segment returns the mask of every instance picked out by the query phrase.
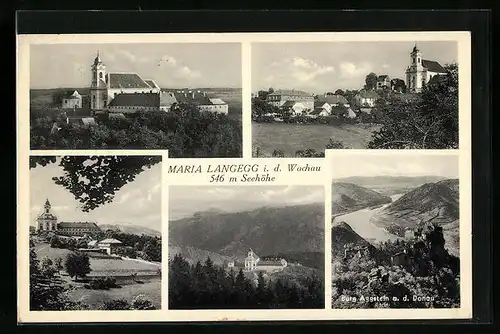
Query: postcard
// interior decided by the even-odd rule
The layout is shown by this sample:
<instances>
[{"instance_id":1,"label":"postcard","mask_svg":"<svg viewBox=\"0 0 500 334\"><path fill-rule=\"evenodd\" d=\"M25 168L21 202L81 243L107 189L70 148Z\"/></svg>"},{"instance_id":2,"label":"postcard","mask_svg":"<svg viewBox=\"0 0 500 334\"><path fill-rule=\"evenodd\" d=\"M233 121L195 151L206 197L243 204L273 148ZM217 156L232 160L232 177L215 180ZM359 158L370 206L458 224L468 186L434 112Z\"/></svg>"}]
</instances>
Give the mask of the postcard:
<instances>
[{"instance_id":1,"label":"postcard","mask_svg":"<svg viewBox=\"0 0 500 334\"><path fill-rule=\"evenodd\" d=\"M469 32L358 32L282 33L19 35L17 67L18 219L17 223L18 319L20 323L160 322L422 319L467 319L472 317L471 119L471 42Z\"/></svg>"}]
</instances>

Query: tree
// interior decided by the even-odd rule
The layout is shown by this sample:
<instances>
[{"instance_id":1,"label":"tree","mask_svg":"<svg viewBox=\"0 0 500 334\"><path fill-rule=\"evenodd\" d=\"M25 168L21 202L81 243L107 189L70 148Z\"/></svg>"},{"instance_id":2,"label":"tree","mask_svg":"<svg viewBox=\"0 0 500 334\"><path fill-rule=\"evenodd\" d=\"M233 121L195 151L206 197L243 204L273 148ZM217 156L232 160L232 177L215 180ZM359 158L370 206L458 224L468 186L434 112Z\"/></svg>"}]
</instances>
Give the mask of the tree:
<instances>
[{"instance_id":1,"label":"tree","mask_svg":"<svg viewBox=\"0 0 500 334\"><path fill-rule=\"evenodd\" d=\"M345 93L342 89L338 89L335 91L335 95L344 95Z\"/></svg>"},{"instance_id":2,"label":"tree","mask_svg":"<svg viewBox=\"0 0 500 334\"><path fill-rule=\"evenodd\" d=\"M268 95L269 95L269 92L267 91L260 90L257 95L259 99L263 100L264 101L266 100Z\"/></svg>"},{"instance_id":3,"label":"tree","mask_svg":"<svg viewBox=\"0 0 500 334\"><path fill-rule=\"evenodd\" d=\"M70 277L76 280L80 277L82 278L86 276L87 274L91 272L90 263L88 254L77 252L72 252L67 254L64 265L66 271Z\"/></svg>"},{"instance_id":4,"label":"tree","mask_svg":"<svg viewBox=\"0 0 500 334\"><path fill-rule=\"evenodd\" d=\"M330 138L328 143L326 144L325 148L328 149L344 149L345 147L343 142L338 140L334 140L333 138Z\"/></svg>"},{"instance_id":5,"label":"tree","mask_svg":"<svg viewBox=\"0 0 500 334\"><path fill-rule=\"evenodd\" d=\"M377 74L376 74L372 72L368 74L365 79L365 89L370 90L374 90L377 86L377 78L378 80Z\"/></svg>"},{"instance_id":6,"label":"tree","mask_svg":"<svg viewBox=\"0 0 500 334\"><path fill-rule=\"evenodd\" d=\"M37 258L36 252L32 249L30 249L29 264L29 276L30 274L29 282L30 310L63 310L66 304L66 300L63 294L65 289L60 278L54 276L54 271L46 270L42 270L40 267L40 262ZM47 260L45 264L49 264Z\"/></svg>"},{"instance_id":7,"label":"tree","mask_svg":"<svg viewBox=\"0 0 500 334\"><path fill-rule=\"evenodd\" d=\"M57 257L54 262L55 268L58 271L56 272L60 272L63 268L63 261L61 257Z\"/></svg>"},{"instance_id":8,"label":"tree","mask_svg":"<svg viewBox=\"0 0 500 334\"><path fill-rule=\"evenodd\" d=\"M272 154L272 157L281 158L283 158L285 156L283 151L281 150L274 150Z\"/></svg>"},{"instance_id":9,"label":"tree","mask_svg":"<svg viewBox=\"0 0 500 334\"><path fill-rule=\"evenodd\" d=\"M274 88L271 87L268 89L268 93L271 94L275 91Z\"/></svg>"}]
</instances>

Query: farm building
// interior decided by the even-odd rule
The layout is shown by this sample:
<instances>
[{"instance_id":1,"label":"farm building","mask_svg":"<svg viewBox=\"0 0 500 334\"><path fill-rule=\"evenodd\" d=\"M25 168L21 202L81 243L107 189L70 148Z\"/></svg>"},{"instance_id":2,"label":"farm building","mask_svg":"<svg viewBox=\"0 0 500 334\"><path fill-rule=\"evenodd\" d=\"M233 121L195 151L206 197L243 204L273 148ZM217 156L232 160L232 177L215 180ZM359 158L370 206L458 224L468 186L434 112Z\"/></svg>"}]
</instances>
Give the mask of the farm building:
<instances>
[{"instance_id":1,"label":"farm building","mask_svg":"<svg viewBox=\"0 0 500 334\"><path fill-rule=\"evenodd\" d=\"M82 108L82 97L76 89L72 93L68 92L66 92L62 98L62 108L71 108L69 109L78 108Z\"/></svg>"}]
</instances>

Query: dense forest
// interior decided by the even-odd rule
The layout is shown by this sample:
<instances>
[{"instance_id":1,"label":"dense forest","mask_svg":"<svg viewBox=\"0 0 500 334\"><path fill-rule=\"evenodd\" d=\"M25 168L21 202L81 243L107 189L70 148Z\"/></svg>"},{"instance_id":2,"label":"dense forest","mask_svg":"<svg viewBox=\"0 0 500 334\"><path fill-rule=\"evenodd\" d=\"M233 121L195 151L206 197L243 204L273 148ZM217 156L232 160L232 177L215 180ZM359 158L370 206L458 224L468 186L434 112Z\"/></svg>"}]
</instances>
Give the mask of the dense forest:
<instances>
[{"instance_id":1,"label":"dense forest","mask_svg":"<svg viewBox=\"0 0 500 334\"><path fill-rule=\"evenodd\" d=\"M255 280L249 279L241 269L237 273L233 270L227 271L222 267L214 265L209 257L202 265L199 261L194 265L190 265L179 253L169 262L169 309L267 309L286 308L291 309L324 308L324 286L322 281L314 275L306 280L304 286L279 279L275 280L266 280L261 271Z\"/></svg>"},{"instance_id":2,"label":"dense forest","mask_svg":"<svg viewBox=\"0 0 500 334\"><path fill-rule=\"evenodd\" d=\"M95 124L87 125L72 123L67 124L64 114L49 110L32 110L30 116L30 144L32 149L169 149L169 157L186 158L209 157L242 157L242 129L241 122L225 115L208 112L200 112L196 106L188 104L181 104L171 112L158 111L138 111L136 115L122 118L111 118L107 115L95 116Z\"/></svg>"},{"instance_id":3,"label":"dense forest","mask_svg":"<svg viewBox=\"0 0 500 334\"><path fill-rule=\"evenodd\" d=\"M332 278L332 308L419 308L426 307L441 308L460 307L460 271L459 258L449 254L444 246L445 242L442 227L432 224L424 226L419 232L421 237L409 240L388 241L378 245L375 251L361 253L357 256L334 258ZM396 253L400 258L399 263L393 263ZM372 297L384 297L381 299L369 299Z\"/></svg>"}]
</instances>

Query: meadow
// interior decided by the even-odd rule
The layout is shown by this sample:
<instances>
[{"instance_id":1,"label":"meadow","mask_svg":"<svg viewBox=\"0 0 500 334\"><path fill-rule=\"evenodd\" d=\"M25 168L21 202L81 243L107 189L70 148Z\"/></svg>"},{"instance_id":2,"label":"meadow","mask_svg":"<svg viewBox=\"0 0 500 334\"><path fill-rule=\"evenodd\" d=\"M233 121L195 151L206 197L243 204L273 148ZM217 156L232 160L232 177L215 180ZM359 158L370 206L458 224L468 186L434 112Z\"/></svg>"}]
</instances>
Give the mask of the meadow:
<instances>
[{"instance_id":1,"label":"meadow","mask_svg":"<svg viewBox=\"0 0 500 334\"><path fill-rule=\"evenodd\" d=\"M118 258L114 259L104 258L94 258L91 254L90 261L91 273L87 276L91 277L104 276L129 276L133 274L142 275L157 275L158 270L162 267L160 263L151 263L130 259L122 259ZM67 254L71 252L70 250L66 249L53 248L48 244L39 244L35 247L35 251L40 260L47 257L53 260L60 257L64 260Z\"/></svg>"},{"instance_id":2,"label":"meadow","mask_svg":"<svg viewBox=\"0 0 500 334\"><path fill-rule=\"evenodd\" d=\"M321 124L300 124L278 123L252 123L252 148L259 147L262 154L271 156L274 150L282 150L286 157L293 157L297 150L314 149L319 152L323 152L330 138L342 142L346 148L357 149L366 149L374 131L380 129L380 125L370 124L345 124L340 126L336 126Z\"/></svg>"},{"instance_id":3,"label":"meadow","mask_svg":"<svg viewBox=\"0 0 500 334\"><path fill-rule=\"evenodd\" d=\"M80 301L90 306L90 309L95 309L105 302L118 299L125 299L130 303L137 295L142 295L149 299L157 309L161 309L161 277L159 276L152 277L140 278L141 283L137 283L133 281L126 281L117 279L117 283L122 287L105 290L93 290L80 287L71 290L67 292L69 299L75 301Z\"/></svg>"}]
</instances>

